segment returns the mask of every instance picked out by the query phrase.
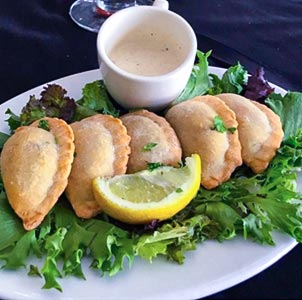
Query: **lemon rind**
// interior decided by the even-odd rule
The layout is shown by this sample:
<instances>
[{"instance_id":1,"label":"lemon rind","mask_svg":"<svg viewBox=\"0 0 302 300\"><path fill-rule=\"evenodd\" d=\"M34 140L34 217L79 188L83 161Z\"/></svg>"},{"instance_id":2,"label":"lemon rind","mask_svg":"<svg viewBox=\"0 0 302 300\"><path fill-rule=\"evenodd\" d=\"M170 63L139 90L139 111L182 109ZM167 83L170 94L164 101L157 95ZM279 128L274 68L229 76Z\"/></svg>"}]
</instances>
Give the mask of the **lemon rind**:
<instances>
[{"instance_id":1,"label":"lemon rind","mask_svg":"<svg viewBox=\"0 0 302 300\"><path fill-rule=\"evenodd\" d=\"M186 158L186 165L192 172L185 184L178 186L182 189L182 193L173 192L161 201L157 202L143 203L135 203L118 197L110 191L109 186L110 179L95 178L93 182L95 197L97 201L105 212L112 217L124 222L134 224L147 223L155 219L163 220L171 217L188 205L195 196L200 186L201 168L200 157L196 154L194 154L190 157ZM106 193L102 192L104 191L109 191Z\"/></svg>"}]
</instances>

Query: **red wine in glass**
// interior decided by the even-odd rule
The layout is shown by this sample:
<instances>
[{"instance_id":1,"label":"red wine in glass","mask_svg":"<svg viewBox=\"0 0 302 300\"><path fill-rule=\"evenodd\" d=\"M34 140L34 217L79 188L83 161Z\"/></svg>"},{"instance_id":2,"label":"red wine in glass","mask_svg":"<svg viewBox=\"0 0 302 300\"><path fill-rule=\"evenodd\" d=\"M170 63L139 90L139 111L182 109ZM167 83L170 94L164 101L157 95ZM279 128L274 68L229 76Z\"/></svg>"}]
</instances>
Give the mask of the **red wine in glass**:
<instances>
[{"instance_id":1,"label":"red wine in glass","mask_svg":"<svg viewBox=\"0 0 302 300\"><path fill-rule=\"evenodd\" d=\"M101 26L106 19L112 14L117 11L131 6L138 5L152 5L153 1L151 0L140 0L142 1L128 0L77 0L71 5L70 9L69 14L73 21L78 25L83 28L93 32L98 32Z\"/></svg>"}]
</instances>

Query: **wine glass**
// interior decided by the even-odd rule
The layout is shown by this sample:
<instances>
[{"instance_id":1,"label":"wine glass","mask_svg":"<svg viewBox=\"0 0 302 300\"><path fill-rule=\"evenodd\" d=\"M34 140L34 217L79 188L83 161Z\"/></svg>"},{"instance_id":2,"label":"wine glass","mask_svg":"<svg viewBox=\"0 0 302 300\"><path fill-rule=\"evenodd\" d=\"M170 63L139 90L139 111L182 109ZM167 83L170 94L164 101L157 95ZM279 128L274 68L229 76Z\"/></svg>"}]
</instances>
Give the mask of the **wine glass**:
<instances>
[{"instance_id":1,"label":"wine glass","mask_svg":"<svg viewBox=\"0 0 302 300\"><path fill-rule=\"evenodd\" d=\"M110 15L119 10L125 8L136 5L152 5L153 1L151 0L89 0L77 0L70 6L69 14L72 19L76 24L85 29L94 32L98 32L100 28L103 23Z\"/></svg>"}]
</instances>

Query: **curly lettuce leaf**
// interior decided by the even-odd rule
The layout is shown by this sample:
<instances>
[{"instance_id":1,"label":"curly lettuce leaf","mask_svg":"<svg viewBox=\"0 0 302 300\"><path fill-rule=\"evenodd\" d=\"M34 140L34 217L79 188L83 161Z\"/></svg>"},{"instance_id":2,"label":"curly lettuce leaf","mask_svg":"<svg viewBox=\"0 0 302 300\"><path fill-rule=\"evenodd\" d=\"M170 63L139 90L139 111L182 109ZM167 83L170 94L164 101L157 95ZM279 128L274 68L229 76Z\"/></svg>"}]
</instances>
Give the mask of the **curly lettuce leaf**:
<instances>
[{"instance_id":1,"label":"curly lettuce leaf","mask_svg":"<svg viewBox=\"0 0 302 300\"><path fill-rule=\"evenodd\" d=\"M58 117L64 120L69 124L72 120L75 112L76 106L74 99L66 96L67 91L59 85L55 84L50 84L41 92L41 96L40 100L46 112L46 116L53 117Z\"/></svg>"},{"instance_id":2,"label":"curly lettuce leaf","mask_svg":"<svg viewBox=\"0 0 302 300\"><path fill-rule=\"evenodd\" d=\"M207 227L211 225L211 222L207 216L203 215L192 215L190 209L185 209L171 219L165 222L152 233L144 233L139 237L135 247L136 255L140 256L150 262L156 257L160 255L163 255L172 260L180 264L184 263L185 253L187 251L196 249L196 244L206 239L207 233Z\"/></svg>"},{"instance_id":3,"label":"curly lettuce leaf","mask_svg":"<svg viewBox=\"0 0 302 300\"><path fill-rule=\"evenodd\" d=\"M174 243L174 239L182 237L187 234L187 228L183 226L178 226L173 228L169 228L167 232L164 227L156 231L152 234L145 234L140 237L136 246L136 254L147 260L152 263L152 259L156 257L160 254L164 255L167 254L167 249L168 245Z\"/></svg>"},{"instance_id":4,"label":"curly lettuce leaf","mask_svg":"<svg viewBox=\"0 0 302 300\"><path fill-rule=\"evenodd\" d=\"M46 289L55 288L60 291L62 291L62 288L55 278L62 278L62 275L58 268L57 261L59 256L64 250L62 243L67 232L67 228L58 228L53 234L47 236L45 244L46 256L44 265L42 268L41 273L45 279L45 283L42 288Z\"/></svg>"},{"instance_id":5,"label":"curly lettuce leaf","mask_svg":"<svg viewBox=\"0 0 302 300\"><path fill-rule=\"evenodd\" d=\"M72 121L75 111L76 107L76 103L73 99L66 96L66 90L59 85L55 84L50 84L44 87L40 95L41 97L37 99L35 95L31 95L29 100L23 108L22 108L20 116L18 116L9 109L5 112L10 116L7 120L11 133L13 133L18 127L23 126L29 125L33 122L44 117L55 117L60 118L64 120L68 123Z\"/></svg>"},{"instance_id":6,"label":"curly lettuce leaf","mask_svg":"<svg viewBox=\"0 0 302 300\"><path fill-rule=\"evenodd\" d=\"M37 120L46 116L46 112L44 108L43 107L42 102L33 95L31 95L29 100L25 106L24 108L23 106L22 112L20 116L21 126L24 125L29 125L36 120Z\"/></svg>"},{"instance_id":7,"label":"curly lettuce leaf","mask_svg":"<svg viewBox=\"0 0 302 300\"><path fill-rule=\"evenodd\" d=\"M97 113L109 114L115 117L119 117L119 111L115 107L112 102L104 84L103 80L97 80L86 84L82 90L82 95L83 95L81 99L77 101L77 106L75 115L73 120L80 120L86 117L91 116Z\"/></svg>"},{"instance_id":8,"label":"curly lettuce leaf","mask_svg":"<svg viewBox=\"0 0 302 300\"><path fill-rule=\"evenodd\" d=\"M1 181L0 186L1 191L0 194L0 208L1 206L0 212L1 228L2 228L0 236L0 252L9 248L21 238L27 231L24 229L21 221L16 215L9 204L7 200L5 192L3 190L3 185Z\"/></svg>"},{"instance_id":9,"label":"curly lettuce leaf","mask_svg":"<svg viewBox=\"0 0 302 300\"><path fill-rule=\"evenodd\" d=\"M271 232L276 229L289 234L299 242L302 242L302 197L301 193L296 192L297 167L300 167L301 163L302 132L300 131L299 136L291 138L290 143L284 143L271 163L268 169L264 173L250 176L250 174L244 175L244 171L240 170L236 171L230 180L224 183L214 190L208 191L201 188L193 203L196 207L197 211L204 213L213 221L217 223L221 228L216 238L220 239L224 228L228 228L228 231L234 234L234 230L238 233L242 233L245 238L251 238L256 240L261 243L273 244L273 240L271 236ZM218 210L216 203L223 203L228 206ZM209 208L214 203L213 211L202 209L204 207ZM229 236L222 236L224 239Z\"/></svg>"},{"instance_id":10,"label":"curly lettuce leaf","mask_svg":"<svg viewBox=\"0 0 302 300\"><path fill-rule=\"evenodd\" d=\"M237 64L228 68L223 75L221 79L215 74L211 74L209 75L211 79L211 86L208 91L208 94L212 95L216 95L222 93L231 93L240 94L243 90L244 85L247 83L247 70L238 62Z\"/></svg>"},{"instance_id":11,"label":"curly lettuce leaf","mask_svg":"<svg viewBox=\"0 0 302 300\"><path fill-rule=\"evenodd\" d=\"M29 270L30 275L35 275L39 274L44 278L45 282L42 288L47 289L54 288L62 292L62 288L57 279L65 276L72 275L84 279L86 279L82 271L82 259L86 253L90 253L92 261L91 267L101 271L101 273L115 274L123 269L127 260L130 267L134 258L134 241L136 240L131 238L131 234L107 222L98 219L82 220L75 215L67 204L63 203L57 204L40 226L36 229L31 231L25 231L20 220L12 210L8 202L4 192L0 194L1 207L0 216L3 229L0 234L0 260L5 261L1 268L10 269L15 269L27 266L27 261L30 256L35 255L39 258L43 258L44 263L41 269L36 266L31 266ZM59 262L63 258L63 267Z\"/></svg>"},{"instance_id":12,"label":"curly lettuce leaf","mask_svg":"<svg viewBox=\"0 0 302 300\"><path fill-rule=\"evenodd\" d=\"M271 94L266 98L265 102L275 113L279 115L283 126L284 136L284 140L286 140L290 137L296 135L298 131L302 129L302 120L301 116L302 100L302 93L296 92L289 92L284 96L275 93Z\"/></svg>"},{"instance_id":13,"label":"curly lettuce leaf","mask_svg":"<svg viewBox=\"0 0 302 300\"><path fill-rule=\"evenodd\" d=\"M36 96L31 96L29 101L22 110L20 117L21 121L21 125L29 125L34 121L39 119L45 116L50 117L57 117L62 119L69 123L72 121L76 108L76 104L74 100L66 96L67 91L59 85L55 84L50 84L44 87L40 95L40 99L36 99Z\"/></svg>"},{"instance_id":14,"label":"curly lettuce leaf","mask_svg":"<svg viewBox=\"0 0 302 300\"><path fill-rule=\"evenodd\" d=\"M151 262L155 258L160 255L177 262L180 264L184 262L186 252L196 248L196 244L208 239L216 239L221 242L240 234L247 239L252 239L258 242L273 245L272 231L276 229L287 233L300 242L302 238L302 195L296 192L296 175L295 170L302 165L302 133L285 141L270 166L263 174L254 175L246 168L237 169L232 179L213 190L200 189L197 195L189 205L175 216L140 234L134 230L130 232L122 229L104 219L83 220L76 217L68 204L62 201L56 205L52 211L38 228L30 232L24 230L19 219L12 211L3 191L0 198L3 202L1 214L6 218L9 225L14 224L5 231L11 231L10 236L2 230L0 236L0 245L2 249L0 259L5 261L4 268L17 268L26 266L26 260L32 254L45 259L44 266L40 269L36 266L33 273L42 275L45 281L43 288L54 288L60 291L62 288L57 279L63 276L71 275L85 279L82 269L82 258L90 253L91 267L99 271L101 276L106 273L112 276L123 269L126 263L131 266L136 255ZM59 268L61 259L63 259L63 266Z\"/></svg>"},{"instance_id":15,"label":"curly lettuce leaf","mask_svg":"<svg viewBox=\"0 0 302 300\"><path fill-rule=\"evenodd\" d=\"M39 99L35 95L31 95L29 100L23 108L19 117L9 109L5 112L10 116L7 120L11 133L12 133L19 127L25 125L29 125L33 122L44 117L56 117L64 120L68 123L81 120L82 119L99 113L108 114L117 117L119 116L119 112L115 107L104 85L103 81L98 80L87 84L86 84L82 90L82 98L76 102L71 98L66 96L67 92L63 87L57 84L50 84L43 88Z\"/></svg>"},{"instance_id":16,"label":"curly lettuce leaf","mask_svg":"<svg viewBox=\"0 0 302 300\"><path fill-rule=\"evenodd\" d=\"M190 77L188 82L186 86L182 92L178 97L177 99L173 101L172 105L176 104L195 97L198 96L202 95L206 93L210 85L210 83L208 73L208 58L211 54L211 51L204 53L198 50L197 53L198 61L197 65L194 66Z\"/></svg>"},{"instance_id":17,"label":"curly lettuce leaf","mask_svg":"<svg viewBox=\"0 0 302 300\"><path fill-rule=\"evenodd\" d=\"M0 132L0 151L1 151L5 143L8 139L10 136L7 134Z\"/></svg>"},{"instance_id":18,"label":"curly lettuce leaf","mask_svg":"<svg viewBox=\"0 0 302 300\"><path fill-rule=\"evenodd\" d=\"M65 275L73 275L80 278L85 279L85 276L82 270L81 263L81 259L82 259L86 249L94 237L95 233L88 231L79 224L73 219L71 223L65 237L63 241L63 248L65 249L64 254L64 260L63 271Z\"/></svg>"},{"instance_id":19,"label":"curly lettuce leaf","mask_svg":"<svg viewBox=\"0 0 302 300\"><path fill-rule=\"evenodd\" d=\"M107 273L112 276L123 269L124 263L127 260L130 266L132 263L134 256L134 246L133 241L129 233L119 228L114 225L101 220L93 220L87 221L86 229L95 233L95 236L89 246L93 259L91 266L93 268L101 271L101 274Z\"/></svg>"},{"instance_id":20,"label":"curly lettuce leaf","mask_svg":"<svg viewBox=\"0 0 302 300\"><path fill-rule=\"evenodd\" d=\"M274 241L271 235L271 233L273 229L271 224L269 223L263 223L259 217L258 217L254 214L248 214L246 217L242 218L242 225L241 223L244 239L245 239L249 238L258 242L265 243L269 245L275 245Z\"/></svg>"},{"instance_id":21,"label":"curly lettuce leaf","mask_svg":"<svg viewBox=\"0 0 302 300\"><path fill-rule=\"evenodd\" d=\"M218 231L215 237L219 242L224 240L231 239L236 236L236 224L242 217L237 213L235 209L222 202L207 202L202 204L197 207L196 211L207 216L217 224L215 230L219 230Z\"/></svg>"},{"instance_id":22,"label":"curly lettuce leaf","mask_svg":"<svg viewBox=\"0 0 302 300\"><path fill-rule=\"evenodd\" d=\"M17 128L21 126L21 121L20 116L18 116L15 114L9 109L7 109L5 113L5 114L9 115L9 118L5 120L7 122L10 129L10 132L13 133Z\"/></svg>"}]
</instances>

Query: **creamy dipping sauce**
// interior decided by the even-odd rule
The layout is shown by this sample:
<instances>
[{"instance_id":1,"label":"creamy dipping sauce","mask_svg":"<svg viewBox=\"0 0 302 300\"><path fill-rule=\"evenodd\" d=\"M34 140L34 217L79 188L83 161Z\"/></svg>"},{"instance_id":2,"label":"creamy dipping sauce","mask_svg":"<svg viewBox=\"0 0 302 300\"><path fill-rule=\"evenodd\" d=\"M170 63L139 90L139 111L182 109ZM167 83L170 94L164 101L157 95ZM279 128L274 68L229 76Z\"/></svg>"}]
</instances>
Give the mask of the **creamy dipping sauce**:
<instances>
[{"instance_id":1,"label":"creamy dipping sauce","mask_svg":"<svg viewBox=\"0 0 302 300\"><path fill-rule=\"evenodd\" d=\"M174 38L156 30L145 30L136 30L130 33L121 39L109 53L109 58L120 68L130 73L146 76L151 76L162 75L170 72L177 68L185 59L185 50Z\"/></svg>"}]
</instances>

